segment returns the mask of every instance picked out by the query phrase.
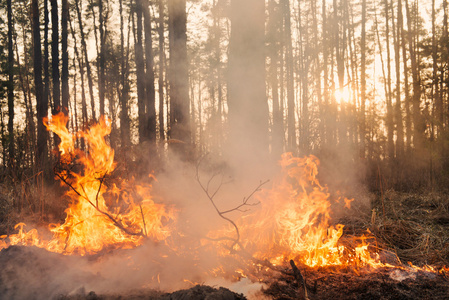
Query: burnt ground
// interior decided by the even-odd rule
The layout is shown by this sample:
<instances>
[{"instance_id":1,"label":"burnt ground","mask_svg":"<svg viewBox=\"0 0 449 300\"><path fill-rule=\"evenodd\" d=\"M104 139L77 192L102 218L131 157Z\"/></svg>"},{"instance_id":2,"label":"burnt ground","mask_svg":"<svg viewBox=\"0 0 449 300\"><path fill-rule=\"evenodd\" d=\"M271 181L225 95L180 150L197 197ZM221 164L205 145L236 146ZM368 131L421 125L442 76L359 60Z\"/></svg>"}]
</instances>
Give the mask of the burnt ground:
<instances>
[{"instance_id":1,"label":"burnt ground","mask_svg":"<svg viewBox=\"0 0 449 300\"><path fill-rule=\"evenodd\" d=\"M380 269L376 270L358 269L310 269L303 266L298 266L305 279L308 299L449 299L449 201L449 196L430 194L423 195L389 192L373 199L371 210L362 208L351 216L338 221L345 225L345 235L357 235L369 228L376 238L379 249L387 249L387 262L398 263L410 261L421 266L428 264L440 268L446 265L446 272L428 272L399 269ZM123 293L109 293L94 287L106 284L101 275L86 271L85 264L89 264L88 260L49 252L43 249L32 247L13 246L0 251L0 299L130 299L231 299L243 299L242 295L230 291L224 288L198 285L189 289L168 293L149 289L127 291ZM276 272L264 274L256 279L266 284L263 294L269 299L305 299L304 287L292 276ZM286 266L286 273L291 273L291 269Z\"/></svg>"},{"instance_id":2,"label":"burnt ground","mask_svg":"<svg viewBox=\"0 0 449 300\"><path fill-rule=\"evenodd\" d=\"M166 293L150 289L137 289L121 292L98 291L91 287L104 285L101 275L87 272L84 265L88 260L79 260L75 257L52 253L35 247L12 246L0 252L0 299L50 299L73 300L87 299L91 300L134 299L185 300L189 299L208 300L216 299L221 300L246 299L243 295L231 291L222 287L212 287L204 285L197 285L189 289ZM335 269L331 268L311 269L299 266L302 275L305 279L308 299L449 299L449 275L443 271L437 272L417 271L405 268L389 268L373 270L365 269ZM267 273L264 278L260 278L267 286L263 291L264 299L306 299L303 285L296 280L289 269L285 269L284 274L276 272ZM256 295L255 300L262 297Z\"/></svg>"},{"instance_id":3,"label":"burnt ground","mask_svg":"<svg viewBox=\"0 0 449 300\"><path fill-rule=\"evenodd\" d=\"M449 277L443 273L432 273L420 271L410 271L398 269L394 269L364 270L359 272L347 271L335 271L322 269L302 272L306 282L307 293L308 299L312 300L317 299L362 299L366 300L383 299L401 299L405 300L410 299L449 299ZM300 285L292 276L280 276L268 282L268 288L264 290L264 293L273 299L306 299L304 289L302 283Z\"/></svg>"}]
</instances>

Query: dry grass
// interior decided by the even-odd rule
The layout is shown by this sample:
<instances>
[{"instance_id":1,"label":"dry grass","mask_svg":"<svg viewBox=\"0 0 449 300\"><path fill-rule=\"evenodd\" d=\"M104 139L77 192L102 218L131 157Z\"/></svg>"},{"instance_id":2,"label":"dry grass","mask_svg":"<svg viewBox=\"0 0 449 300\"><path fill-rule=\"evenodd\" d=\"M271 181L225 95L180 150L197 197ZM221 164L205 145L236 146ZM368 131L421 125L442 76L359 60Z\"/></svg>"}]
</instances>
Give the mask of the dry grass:
<instances>
[{"instance_id":1,"label":"dry grass","mask_svg":"<svg viewBox=\"0 0 449 300\"><path fill-rule=\"evenodd\" d=\"M389 248L395 251L399 258L404 262L410 261L415 264L421 265L425 264L434 265L449 265L449 196L445 195L431 194L417 194L399 193L392 191L388 191L383 195L377 197L373 203L373 207L370 228L379 240Z\"/></svg>"}]
</instances>

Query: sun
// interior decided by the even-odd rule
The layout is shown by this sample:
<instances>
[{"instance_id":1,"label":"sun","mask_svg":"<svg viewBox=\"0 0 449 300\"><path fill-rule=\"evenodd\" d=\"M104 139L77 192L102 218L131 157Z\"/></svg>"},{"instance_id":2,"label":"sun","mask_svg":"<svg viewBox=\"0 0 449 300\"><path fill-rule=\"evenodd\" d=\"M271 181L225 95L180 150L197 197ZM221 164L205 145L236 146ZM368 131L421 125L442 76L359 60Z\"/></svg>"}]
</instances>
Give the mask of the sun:
<instances>
[{"instance_id":1,"label":"sun","mask_svg":"<svg viewBox=\"0 0 449 300\"><path fill-rule=\"evenodd\" d=\"M334 94L335 96L336 101L340 104L345 103L349 103L351 98L351 94L350 89L346 86L343 87L338 89L336 89Z\"/></svg>"}]
</instances>

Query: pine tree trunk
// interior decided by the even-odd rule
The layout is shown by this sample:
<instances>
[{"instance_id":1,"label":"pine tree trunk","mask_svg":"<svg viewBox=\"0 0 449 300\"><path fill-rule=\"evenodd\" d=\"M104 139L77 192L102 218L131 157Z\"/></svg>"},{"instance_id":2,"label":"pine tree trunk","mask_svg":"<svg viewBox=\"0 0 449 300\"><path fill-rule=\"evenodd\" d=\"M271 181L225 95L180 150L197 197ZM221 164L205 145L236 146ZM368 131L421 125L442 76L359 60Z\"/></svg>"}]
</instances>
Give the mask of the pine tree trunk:
<instances>
[{"instance_id":1,"label":"pine tree trunk","mask_svg":"<svg viewBox=\"0 0 449 300\"><path fill-rule=\"evenodd\" d=\"M143 0L136 0L136 20L137 24L135 27L135 52L136 70L137 80L138 114L138 122L139 142L141 143L146 140L146 121L145 114L146 116L145 107L146 102L145 83L145 64L143 52L143 36L142 38L143 30L142 24L143 20L142 15L143 4Z\"/></svg>"},{"instance_id":2,"label":"pine tree trunk","mask_svg":"<svg viewBox=\"0 0 449 300\"><path fill-rule=\"evenodd\" d=\"M409 5L408 0L405 0L407 19L408 34L409 48L411 63L411 67L413 83L413 110L412 114L413 120L413 144L416 151L422 150L424 139L424 135L425 125L422 119L420 107L421 91L420 81L419 74L419 67L415 50L414 39L414 34L416 34L412 27L412 18Z\"/></svg>"},{"instance_id":3,"label":"pine tree trunk","mask_svg":"<svg viewBox=\"0 0 449 300\"><path fill-rule=\"evenodd\" d=\"M96 121L95 102L95 101L93 89L93 84L92 73L90 63L88 57L86 40L83 28L83 25L81 11L79 3L80 0L75 0L75 6L78 19L79 28L81 37L82 52L84 56L84 63L85 63L88 82L90 99L91 105L91 109L92 119Z\"/></svg>"},{"instance_id":4,"label":"pine tree trunk","mask_svg":"<svg viewBox=\"0 0 449 300\"><path fill-rule=\"evenodd\" d=\"M296 146L297 148L297 134L296 127L295 108L294 85L293 62L292 36L291 33L291 20L290 11L289 0L282 0L282 9L284 24L284 43L286 47L285 58L286 73L287 91L287 123L288 133L287 137L288 151L297 151ZM302 123L307 122L308 117L306 113L303 117ZM303 108L308 106L303 104Z\"/></svg>"},{"instance_id":5,"label":"pine tree trunk","mask_svg":"<svg viewBox=\"0 0 449 300\"><path fill-rule=\"evenodd\" d=\"M405 125L406 139L405 150L406 154L410 154L411 146L411 140L412 134L411 123L410 102L409 77L409 70L407 61L407 57L406 40L404 26L403 22L402 5L402 1L398 0L398 13L400 13L400 17L398 20L398 25L401 29L401 39L402 57L403 63L404 85L404 89L405 99L404 103L405 109Z\"/></svg>"},{"instance_id":6,"label":"pine tree trunk","mask_svg":"<svg viewBox=\"0 0 449 300\"><path fill-rule=\"evenodd\" d=\"M146 85L145 84L146 92L146 131L147 139L153 143L155 143L156 139L156 122L155 99L155 84L154 63L153 46L151 33L152 29L151 19L149 9L149 2L150 1L146 0L143 4L144 25L145 39L145 47Z\"/></svg>"},{"instance_id":7,"label":"pine tree trunk","mask_svg":"<svg viewBox=\"0 0 449 300\"><path fill-rule=\"evenodd\" d=\"M398 12L397 16L396 31L393 26L393 31L396 32L395 37L394 50L395 48L395 61L396 83L396 98L395 113L397 138L396 147L396 157L399 163L400 163L404 156L404 139L403 118L402 111L401 88L401 77L400 64L401 66L400 55L401 44L400 39L401 39L402 23L402 11L399 11L399 7L402 7L402 5L398 4ZM393 8L393 2L391 1L392 14L394 17ZM401 0L398 0L398 3L401 2ZM394 21L393 24L394 27Z\"/></svg>"},{"instance_id":8,"label":"pine tree trunk","mask_svg":"<svg viewBox=\"0 0 449 300\"><path fill-rule=\"evenodd\" d=\"M54 115L58 113L61 107L60 96L60 83L59 60L59 28L58 5L57 0L51 0L51 10L52 32L52 41L51 46L52 46L51 50L52 56L52 71L53 93L53 110L52 114ZM55 135L55 144L59 138Z\"/></svg>"},{"instance_id":9,"label":"pine tree trunk","mask_svg":"<svg viewBox=\"0 0 449 300\"><path fill-rule=\"evenodd\" d=\"M105 115L105 49L105 36L104 32L105 24L103 9L103 0L98 0L99 18L99 23L100 43L100 47L98 67L98 79L99 97L100 111L100 115Z\"/></svg>"},{"instance_id":10,"label":"pine tree trunk","mask_svg":"<svg viewBox=\"0 0 449 300\"><path fill-rule=\"evenodd\" d=\"M279 13L280 7L273 1L269 1L269 22L268 26L269 32L268 40L270 44L269 52L270 54L270 64L269 69L270 87L273 106L273 117L272 140L272 155L278 159L283 151L284 136L283 127L283 114L280 107L279 98L279 82L278 77L279 59L279 38L281 18L280 19Z\"/></svg>"},{"instance_id":11,"label":"pine tree trunk","mask_svg":"<svg viewBox=\"0 0 449 300\"><path fill-rule=\"evenodd\" d=\"M366 146L366 8L367 5L366 0L362 0L362 19L361 24L362 28L361 37L361 68L360 72L361 76L361 94L360 117L360 158L365 160Z\"/></svg>"},{"instance_id":12,"label":"pine tree trunk","mask_svg":"<svg viewBox=\"0 0 449 300\"><path fill-rule=\"evenodd\" d=\"M71 20L69 20L70 30L71 28L71 33L74 43L74 48L73 46L75 56L74 57L74 66L76 62L78 62L81 84L81 106L82 116L81 116L83 124L86 124L88 119L87 110L86 92L85 89L85 73L83 59L80 55L78 50L76 34L72 24ZM84 149L84 139L81 139L82 143L82 149Z\"/></svg>"},{"instance_id":13,"label":"pine tree trunk","mask_svg":"<svg viewBox=\"0 0 449 300\"><path fill-rule=\"evenodd\" d=\"M187 19L186 10L186 0L168 0L169 19L170 55L170 72L169 76L170 88L170 132L169 136L174 142L170 144L171 148L188 160L191 156L190 150L191 145L190 118L189 81L188 72L187 49L187 40L186 23Z\"/></svg>"},{"instance_id":14,"label":"pine tree trunk","mask_svg":"<svg viewBox=\"0 0 449 300\"><path fill-rule=\"evenodd\" d=\"M42 61L41 44L40 33L39 10L38 0L32 0L31 4L33 25L33 41L34 47L33 51L34 55L34 78L36 98L36 107L38 124L37 153L37 164L38 170L43 170L46 178L49 174L48 157L48 149L47 147L48 133L43 123L43 118L47 116L48 105L43 96L42 69Z\"/></svg>"},{"instance_id":15,"label":"pine tree trunk","mask_svg":"<svg viewBox=\"0 0 449 300\"><path fill-rule=\"evenodd\" d=\"M394 127L393 120L392 95L391 82L391 68L390 45L390 26L389 7L388 0L384 0L385 26L386 24L385 33L387 61L386 91L386 98L387 114L386 118L387 132L387 154L388 158L393 159L394 157L394 147L393 130L394 132L393 125Z\"/></svg>"},{"instance_id":16,"label":"pine tree trunk","mask_svg":"<svg viewBox=\"0 0 449 300\"><path fill-rule=\"evenodd\" d=\"M123 8L123 0L119 0L120 18L120 54L121 59L120 68L120 84L121 88L119 93L120 113L120 129L122 146L122 150L126 149L131 144L130 137L130 123L128 111L129 85L127 78L128 69L126 65L127 60L125 57L125 44L124 31Z\"/></svg>"},{"instance_id":17,"label":"pine tree trunk","mask_svg":"<svg viewBox=\"0 0 449 300\"><path fill-rule=\"evenodd\" d=\"M62 57L62 72L61 76L62 86L62 111L68 116L69 100L69 68L68 45L68 25L69 13L68 0L62 0L62 5L61 30L62 28L61 35Z\"/></svg>"},{"instance_id":18,"label":"pine tree trunk","mask_svg":"<svg viewBox=\"0 0 449 300\"><path fill-rule=\"evenodd\" d=\"M9 142L8 149L8 165L11 171L14 170L15 145L14 132L14 118L15 114L14 107L14 63L13 40L13 32L12 9L12 0L7 0L7 14L8 30L7 34L8 46L8 62L7 67L8 79L7 86L8 108L8 137ZM4 162L7 157L3 157Z\"/></svg>"},{"instance_id":19,"label":"pine tree trunk","mask_svg":"<svg viewBox=\"0 0 449 300\"><path fill-rule=\"evenodd\" d=\"M164 39L164 0L158 0L159 10L158 28L159 48L159 62L158 85L159 107L158 115L159 123L159 136L161 141L165 140L165 136L164 107L164 65L165 58Z\"/></svg>"}]
</instances>

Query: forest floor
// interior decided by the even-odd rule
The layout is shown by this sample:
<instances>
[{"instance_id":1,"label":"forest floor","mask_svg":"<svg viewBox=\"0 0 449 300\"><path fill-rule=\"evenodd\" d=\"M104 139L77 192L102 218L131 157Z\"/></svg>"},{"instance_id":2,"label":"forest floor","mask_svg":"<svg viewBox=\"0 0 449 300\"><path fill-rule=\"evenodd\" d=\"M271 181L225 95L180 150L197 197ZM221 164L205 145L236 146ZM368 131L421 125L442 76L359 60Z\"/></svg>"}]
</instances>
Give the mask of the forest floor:
<instances>
[{"instance_id":1,"label":"forest floor","mask_svg":"<svg viewBox=\"0 0 449 300\"><path fill-rule=\"evenodd\" d=\"M269 277L260 279L266 286L262 293L269 299L307 299L353 299L449 299L449 206L449 195L431 193L423 194L388 191L380 195L374 196L371 204L371 212L341 218L338 222L345 225L345 234L353 234L369 228L377 240L377 246L386 257L386 261L406 266L408 261L417 266L429 265L440 271L436 272L414 271L410 269L361 269L357 270L324 268L320 269L311 269L304 266L298 266L306 282L306 289L292 276L274 273ZM103 295L90 292L74 295L59 295L58 299L125 299L181 299L243 299L243 296L223 288L213 288L201 285L170 294L146 290L137 292L133 295ZM4 250L0 252L0 264L8 269L9 275L5 275L5 271L0 272L0 297L20 292L23 286L36 288L32 293L40 293L42 286L39 281L12 286L4 280L16 271L12 271L15 265L23 263L23 251L13 247L12 251ZM5 189L0 193L0 235L10 233L13 229L13 225L21 220L24 214L15 214L8 195L4 193ZM35 268L39 277L45 278L48 266L32 264L28 268ZM37 255L35 261L46 255L43 250L37 254L32 251L25 255ZM16 279L15 284L19 283L21 278ZM286 265L286 271L290 270Z\"/></svg>"}]
</instances>

